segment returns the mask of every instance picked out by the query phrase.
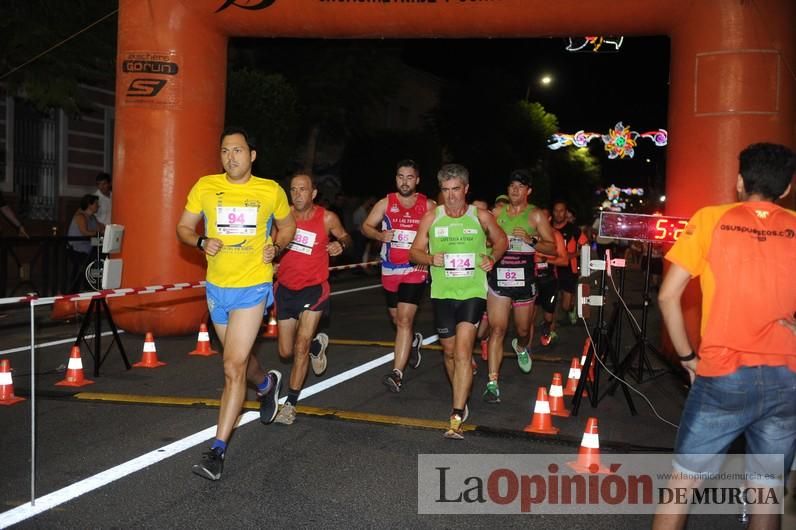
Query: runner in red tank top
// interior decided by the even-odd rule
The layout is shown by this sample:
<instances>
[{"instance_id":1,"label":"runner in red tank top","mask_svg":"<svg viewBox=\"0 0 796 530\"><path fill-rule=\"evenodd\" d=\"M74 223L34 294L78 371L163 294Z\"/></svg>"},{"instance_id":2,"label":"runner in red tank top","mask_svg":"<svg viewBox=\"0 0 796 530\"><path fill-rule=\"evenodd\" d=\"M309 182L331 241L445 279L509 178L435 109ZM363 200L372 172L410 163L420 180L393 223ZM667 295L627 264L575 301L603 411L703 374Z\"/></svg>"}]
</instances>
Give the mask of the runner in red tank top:
<instances>
[{"instance_id":1,"label":"runner in red tank top","mask_svg":"<svg viewBox=\"0 0 796 530\"><path fill-rule=\"evenodd\" d=\"M414 240L419 223L424 214L436 206L435 202L415 190L420 180L417 164L411 160L402 160L397 164L396 183L398 192L389 194L375 205L362 225L361 230L366 237L382 242L382 280L389 313L396 328L394 369L382 379L384 383L392 392L401 392L403 373L407 363L417 369L421 359L420 349L423 337L420 333L413 333L413 324L418 305L424 293L428 275L427 267L417 266L409 262L409 249Z\"/></svg>"},{"instance_id":2,"label":"runner in red tank top","mask_svg":"<svg viewBox=\"0 0 796 530\"><path fill-rule=\"evenodd\" d=\"M288 425L293 423L296 413L295 408L308 371L308 364L312 365L313 372L318 376L325 371L327 362L325 351L328 345L328 335L320 333L312 339L322 316L328 314L330 290L328 282L329 257L341 254L345 248L351 245L351 238L345 231L337 215L313 203L317 190L311 176L300 172L291 178L290 193L292 202L291 213L296 222L296 232L293 240L282 253L279 265L275 295L278 325L279 355L284 359L293 358L286 403L280 410L274 421ZM335 237L336 241L330 242L329 234Z\"/></svg>"}]
</instances>

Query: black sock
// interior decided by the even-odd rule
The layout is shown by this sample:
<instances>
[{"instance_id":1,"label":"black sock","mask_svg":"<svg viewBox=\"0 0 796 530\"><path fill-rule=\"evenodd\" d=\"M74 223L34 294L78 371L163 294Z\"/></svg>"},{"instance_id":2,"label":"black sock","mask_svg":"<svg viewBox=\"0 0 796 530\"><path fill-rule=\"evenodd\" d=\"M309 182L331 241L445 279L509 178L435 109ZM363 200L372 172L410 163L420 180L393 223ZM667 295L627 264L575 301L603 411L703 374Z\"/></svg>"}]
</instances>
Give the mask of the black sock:
<instances>
[{"instance_id":1,"label":"black sock","mask_svg":"<svg viewBox=\"0 0 796 530\"><path fill-rule=\"evenodd\" d=\"M465 417L464 416L464 409L458 409L454 408L453 410L453 414L456 415L457 415L461 418Z\"/></svg>"},{"instance_id":2,"label":"black sock","mask_svg":"<svg viewBox=\"0 0 796 530\"><path fill-rule=\"evenodd\" d=\"M318 356L321 350L321 345L320 341L313 339L311 342L309 350L310 350L310 354L316 357Z\"/></svg>"},{"instance_id":3,"label":"black sock","mask_svg":"<svg viewBox=\"0 0 796 530\"><path fill-rule=\"evenodd\" d=\"M294 406L295 407L299 398L300 393L301 389L295 390L297 389L289 388L288 391L287 398L287 402Z\"/></svg>"}]
</instances>

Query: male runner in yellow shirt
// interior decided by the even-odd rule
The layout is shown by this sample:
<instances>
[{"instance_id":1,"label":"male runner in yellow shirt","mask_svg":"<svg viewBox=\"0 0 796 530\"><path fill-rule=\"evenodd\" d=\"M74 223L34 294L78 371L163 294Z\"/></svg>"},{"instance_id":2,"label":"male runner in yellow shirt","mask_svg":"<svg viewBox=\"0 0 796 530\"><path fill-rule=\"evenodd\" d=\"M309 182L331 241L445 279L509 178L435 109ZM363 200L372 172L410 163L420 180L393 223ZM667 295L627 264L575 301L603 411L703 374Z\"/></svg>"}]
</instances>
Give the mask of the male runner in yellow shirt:
<instances>
[{"instance_id":1,"label":"male runner in yellow shirt","mask_svg":"<svg viewBox=\"0 0 796 530\"><path fill-rule=\"evenodd\" d=\"M261 422L270 423L276 414L281 375L276 369L266 374L251 350L261 325L264 312L273 302L272 280L274 259L293 239L296 226L284 191L275 181L254 177L250 171L257 154L243 128L226 128L221 136L221 161L226 173L206 176L199 179L189 193L185 209L177 226L178 239L185 244L196 247L206 254L208 264L206 293L209 311L216 331L223 345L225 385L221 400L216 438L209 451L203 454L201 462L193 466L193 472L211 480L220 480L226 446L245 397L247 380L256 386L261 405ZM196 225L204 218L206 237L196 233ZM276 241L272 241L270 235L273 222L277 228Z\"/></svg>"}]
</instances>

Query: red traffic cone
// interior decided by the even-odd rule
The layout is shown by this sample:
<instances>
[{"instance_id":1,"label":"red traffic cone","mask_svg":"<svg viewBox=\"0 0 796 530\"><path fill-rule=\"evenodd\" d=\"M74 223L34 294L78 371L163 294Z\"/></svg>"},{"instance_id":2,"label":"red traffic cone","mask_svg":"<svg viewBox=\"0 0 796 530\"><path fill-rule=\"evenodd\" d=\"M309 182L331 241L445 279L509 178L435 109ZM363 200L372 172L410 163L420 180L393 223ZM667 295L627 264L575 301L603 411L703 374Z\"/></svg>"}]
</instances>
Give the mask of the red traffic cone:
<instances>
[{"instance_id":1,"label":"red traffic cone","mask_svg":"<svg viewBox=\"0 0 796 530\"><path fill-rule=\"evenodd\" d=\"M66 378L54 384L57 386L61 386L82 387L93 383L95 382L84 378L84 374L80 349L76 344L71 349L66 374Z\"/></svg>"},{"instance_id":2,"label":"red traffic cone","mask_svg":"<svg viewBox=\"0 0 796 530\"><path fill-rule=\"evenodd\" d=\"M524 428L524 432L530 432L542 434L557 434L560 430L553 426L551 418L550 409L547 393L545 387L539 387L532 417L531 423Z\"/></svg>"},{"instance_id":3,"label":"red traffic cone","mask_svg":"<svg viewBox=\"0 0 796 530\"><path fill-rule=\"evenodd\" d=\"M578 455L577 461L573 462L567 462L569 467L579 473L591 473L610 474L610 470L601 465L600 457L598 427L598 420L594 417L589 417L586 425Z\"/></svg>"},{"instance_id":4,"label":"red traffic cone","mask_svg":"<svg viewBox=\"0 0 796 530\"><path fill-rule=\"evenodd\" d=\"M585 341L580 362L581 366L585 366L586 357L588 353L589 349L591 345L591 340L587 337ZM593 361L590 365L588 374L587 379L588 382L594 382L595 366L597 361L593 359Z\"/></svg>"},{"instance_id":5,"label":"red traffic cone","mask_svg":"<svg viewBox=\"0 0 796 530\"><path fill-rule=\"evenodd\" d=\"M563 391L563 396L574 396L577 389L577 387L581 374L581 366L578 361L577 357L573 357L571 362L571 366L569 370L567 383L566 387Z\"/></svg>"},{"instance_id":6,"label":"red traffic cone","mask_svg":"<svg viewBox=\"0 0 796 530\"><path fill-rule=\"evenodd\" d=\"M267 323L265 327L265 331L263 332L262 337L269 338L276 338L278 334L278 325L275 312L275 308L273 306L269 312L268 319Z\"/></svg>"},{"instance_id":7,"label":"red traffic cone","mask_svg":"<svg viewBox=\"0 0 796 530\"><path fill-rule=\"evenodd\" d=\"M10 361L7 359L0 361L0 405L9 406L25 400L25 399L14 395L14 391L11 370Z\"/></svg>"},{"instance_id":8,"label":"red traffic cone","mask_svg":"<svg viewBox=\"0 0 796 530\"><path fill-rule=\"evenodd\" d=\"M563 417L570 417L570 412L566 408L563 398L562 377L560 373L556 372L553 375L549 393L549 401L550 413L553 415Z\"/></svg>"},{"instance_id":9,"label":"red traffic cone","mask_svg":"<svg viewBox=\"0 0 796 530\"><path fill-rule=\"evenodd\" d=\"M207 326L204 322L200 324L196 348L188 355L203 356L209 356L217 354L219 352L212 350Z\"/></svg>"},{"instance_id":10,"label":"red traffic cone","mask_svg":"<svg viewBox=\"0 0 796 530\"><path fill-rule=\"evenodd\" d=\"M156 368L168 364L158 360L156 349L152 333L148 331L145 336L145 340L144 342L141 361L133 364L134 367L149 368Z\"/></svg>"}]
</instances>

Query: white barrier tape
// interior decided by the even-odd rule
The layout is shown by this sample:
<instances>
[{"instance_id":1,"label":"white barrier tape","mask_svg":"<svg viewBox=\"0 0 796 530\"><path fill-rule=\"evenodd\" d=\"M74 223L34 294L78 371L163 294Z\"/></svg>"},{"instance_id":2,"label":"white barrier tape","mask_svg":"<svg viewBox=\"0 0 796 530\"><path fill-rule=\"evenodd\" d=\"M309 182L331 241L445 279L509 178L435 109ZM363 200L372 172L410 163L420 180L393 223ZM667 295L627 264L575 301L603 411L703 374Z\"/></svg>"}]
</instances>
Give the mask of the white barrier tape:
<instances>
[{"instance_id":1,"label":"white barrier tape","mask_svg":"<svg viewBox=\"0 0 796 530\"><path fill-rule=\"evenodd\" d=\"M98 297L108 298L111 297L119 297L132 294L150 294L161 291L177 291L189 288L205 287L206 281L192 282L180 282L172 284L160 285L151 285L140 288L121 288L108 290L61 295L49 297L40 297L36 295L30 295L19 297L12 297L0 298L0 305L14 304L33 301L36 301L36 305L45 305L60 300L66 300L78 302ZM381 264L377 259L376 261L364 262L356 264L337 266L327 268L330 271L351 269Z\"/></svg>"},{"instance_id":2,"label":"white barrier tape","mask_svg":"<svg viewBox=\"0 0 796 530\"><path fill-rule=\"evenodd\" d=\"M337 266L329 267L328 271L344 270L357 268L364 267L379 265L381 263L378 259L374 261L365 262L354 264Z\"/></svg>"}]
</instances>

